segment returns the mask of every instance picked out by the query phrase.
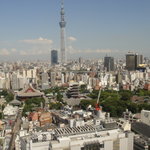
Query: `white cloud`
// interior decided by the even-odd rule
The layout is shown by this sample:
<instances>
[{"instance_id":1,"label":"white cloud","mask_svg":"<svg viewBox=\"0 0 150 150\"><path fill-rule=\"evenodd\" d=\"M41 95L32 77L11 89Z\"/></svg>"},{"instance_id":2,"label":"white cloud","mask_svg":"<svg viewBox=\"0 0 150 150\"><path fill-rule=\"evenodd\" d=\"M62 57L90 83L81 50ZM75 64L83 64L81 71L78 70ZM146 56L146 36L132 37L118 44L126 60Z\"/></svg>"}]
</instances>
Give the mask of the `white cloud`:
<instances>
[{"instance_id":1,"label":"white cloud","mask_svg":"<svg viewBox=\"0 0 150 150\"><path fill-rule=\"evenodd\" d=\"M10 53L8 49L4 48L0 50L0 55L5 56L11 55L10 54Z\"/></svg>"},{"instance_id":2,"label":"white cloud","mask_svg":"<svg viewBox=\"0 0 150 150\"><path fill-rule=\"evenodd\" d=\"M31 47L27 49L18 50L15 48L9 49L5 49L7 48L0 49L0 55L3 56L13 55L17 56L21 55L19 56L34 56L32 55L37 56L50 54L50 51L48 46L46 47Z\"/></svg>"},{"instance_id":3,"label":"white cloud","mask_svg":"<svg viewBox=\"0 0 150 150\"><path fill-rule=\"evenodd\" d=\"M33 49L35 48L28 50L21 50L19 53L19 55L26 56L34 56L32 55L36 56L39 55L43 55L47 54L50 55L50 50L48 49L42 49L42 50L37 48Z\"/></svg>"},{"instance_id":4,"label":"white cloud","mask_svg":"<svg viewBox=\"0 0 150 150\"><path fill-rule=\"evenodd\" d=\"M53 42L54 41L44 38L41 37L37 39L33 39L23 40L21 42L29 44L52 44Z\"/></svg>"},{"instance_id":5,"label":"white cloud","mask_svg":"<svg viewBox=\"0 0 150 150\"><path fill-rule=\"evenodd\" d=\"M19 41L19 43L20 41L22 45L20 46L22 47L21 50L18 51L18 54L21 56L38 56L42 55L40 56L47 54L45 55L49 54L50 56L50 52L51 46L53 42L54 41L44 38L41 37L37 39L31 39Z\"/></svg>"},{"instance_id":6,"label":"white cloud","mask_svg":"<svg viewBox=\"0 0 150 150\"><path fill-rule=\"evenodd\" d=\"M29 54L25 51L21 50L19 53L19 55L25 56Z\"/></svg>"},{"instance_id":7,"label":"white cloud","mask_svg":"<svg viewBox=\"0 0 150 150\"><path fill-rule=\"evenodd\" d=\"M69 39L68 40L73 42L77 40L75 37L71 36L67 38Z\"/></svg>"},{"instance_id":8,"label":"white cloud","mask_svg":"<svg viewBox=\"0 0 150 150\"><path fill-rule=\"evenodd\" d=\"M17 50L16 48L12 48L11 51L12 52L14 53L18 51Z\"/></svg>"},{"instance_id":9,"label":"white cloud","mask_svg":"<svg viewBox=\"0 0 150 150\"><path fill-rule=\"evenodd\" d=\"M91 50L93 49L81 50L74 50L71 46L70 49L69 47L70 53L75 53L73 54L78 53L90 54L93 53L116 53L121 52L119 50L105 49L99 49Z\"/></svg>"}]
</instances>

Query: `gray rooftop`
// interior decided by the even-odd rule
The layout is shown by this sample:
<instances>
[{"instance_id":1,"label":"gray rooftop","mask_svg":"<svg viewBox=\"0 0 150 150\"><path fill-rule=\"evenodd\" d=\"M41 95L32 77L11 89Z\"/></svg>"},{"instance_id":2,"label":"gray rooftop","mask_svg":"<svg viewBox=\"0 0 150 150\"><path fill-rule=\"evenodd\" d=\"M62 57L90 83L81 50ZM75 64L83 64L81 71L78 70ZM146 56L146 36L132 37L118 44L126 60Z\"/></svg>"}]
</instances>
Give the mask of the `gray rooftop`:
<instances>
[{"instance_id":1,"label":"gray rooftop","mask_svg":"<svg viewBox=\"0 0 150 150\"><path fill-rule=\"evenodd\" d=\"M73 127L59 128L54 130L56 136L66 136L70 135L81 134L90 133L102 130L103 130L105 129L101 126L96 126L88 125L84 125L86 126Z\"/></svg>"}]
</instances>

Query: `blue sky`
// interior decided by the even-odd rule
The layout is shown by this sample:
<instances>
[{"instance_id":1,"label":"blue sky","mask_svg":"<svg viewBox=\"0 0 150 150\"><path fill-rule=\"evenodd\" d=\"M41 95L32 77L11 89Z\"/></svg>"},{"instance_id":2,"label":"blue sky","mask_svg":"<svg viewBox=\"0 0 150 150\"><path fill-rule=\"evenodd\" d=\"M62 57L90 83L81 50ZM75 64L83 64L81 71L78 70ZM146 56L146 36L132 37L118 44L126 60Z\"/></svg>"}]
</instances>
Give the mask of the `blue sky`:
<instances>
[{"instance_id":1,"label":"blue sky","mask_svg":"<svg viewBox=\"0 0 150 150\"><path fill-rule=\"evenodd\" d=\"M66 44L68 56L70 58L78 57L80 56L88 58L101 58L107 54L117 57L123 57L129 50L135 52L142 53L146 56L149 56L150 52L150 8L150 0L65 0L65 17L67 22L66 31ZM60 4L61 0L0 0L0 58L5 60L16 59L50 59L50 49L59 49L60 37L60 30L59 26L60 16Z\"/></svg>"}]
</instances>

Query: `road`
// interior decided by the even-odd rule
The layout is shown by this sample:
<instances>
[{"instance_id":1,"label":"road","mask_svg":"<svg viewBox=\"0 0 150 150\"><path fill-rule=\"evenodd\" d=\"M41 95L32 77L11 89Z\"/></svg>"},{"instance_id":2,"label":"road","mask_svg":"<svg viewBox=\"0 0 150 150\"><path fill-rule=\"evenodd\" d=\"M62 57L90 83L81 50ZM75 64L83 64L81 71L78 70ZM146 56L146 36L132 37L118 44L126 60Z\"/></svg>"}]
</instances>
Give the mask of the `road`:
<instances>
[{"instance_id":1,"label":"road","mask_svg":"<svg viewBox=\"0 0 150 150\"><path fill-rule=\"evenodd\" d=\"M12 131L12 137L10 143L9 150L14 150L15 148L15 140L18 133L19 132L21 123L22 111L19 111L17 117L17 118Z\"/></svg>"}]
</instances>

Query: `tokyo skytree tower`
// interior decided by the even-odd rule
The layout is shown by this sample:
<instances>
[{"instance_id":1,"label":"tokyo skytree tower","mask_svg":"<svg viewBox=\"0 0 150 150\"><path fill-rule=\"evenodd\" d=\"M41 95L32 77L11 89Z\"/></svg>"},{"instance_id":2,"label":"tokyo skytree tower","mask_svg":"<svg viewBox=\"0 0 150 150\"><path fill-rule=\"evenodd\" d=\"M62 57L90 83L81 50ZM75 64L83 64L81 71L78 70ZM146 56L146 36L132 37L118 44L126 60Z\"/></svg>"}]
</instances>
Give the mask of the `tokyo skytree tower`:
<instances>
[{"instance_id":1,"label":"tokyo skytree tower","mask_svg":"<svg viewBox=\"0 0 150 150\"><path fill-rule=\"evenodd\" d=\"M61 34L61 45L60 49L61 55L61 64L67 63L66 62L66 57L65 42L65 31L66 23L65 19L64 15L65 17L64 5L64 1L62 0L61 7L60 16L61 14L61 21L59 23L61 31L60 30Z\"/></svg>"}]
</instances>

